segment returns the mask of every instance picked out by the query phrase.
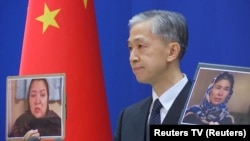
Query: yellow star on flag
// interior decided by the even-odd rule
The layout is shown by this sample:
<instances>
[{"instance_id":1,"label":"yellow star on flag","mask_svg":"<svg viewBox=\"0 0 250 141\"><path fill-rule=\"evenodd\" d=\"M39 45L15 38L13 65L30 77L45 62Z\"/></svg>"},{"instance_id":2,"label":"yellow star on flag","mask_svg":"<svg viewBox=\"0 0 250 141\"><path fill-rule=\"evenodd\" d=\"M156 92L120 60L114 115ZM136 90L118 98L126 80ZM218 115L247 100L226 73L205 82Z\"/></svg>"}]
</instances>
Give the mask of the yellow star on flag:
<instances>
[{"instance_id":1,"label":"yellow star on flag","mask_svg":"<svg viewBox=\"0 0 250 141\"><path fill-rule=\"evenodd\" d=\"M85 9L87 6L87 4L88 0L83 0L84 4Z\"/></svg>"},{"instance_id":2,"label":"yellow star on flag","mask_svg":"<svg viewBox=\"0 0 250 141\"><path fill-rule=\"evenodd\" d=\"M51 11L50 10L47 5L46 2L44 6L44 11L43 15L40 16L35 19L43 23L43 33L47 30L48 26L53 26L57 28L59 28L59 26L56 21L55 18L55 16L59 13L60 9L58 9Z\"/></svg>"}]
</instances>

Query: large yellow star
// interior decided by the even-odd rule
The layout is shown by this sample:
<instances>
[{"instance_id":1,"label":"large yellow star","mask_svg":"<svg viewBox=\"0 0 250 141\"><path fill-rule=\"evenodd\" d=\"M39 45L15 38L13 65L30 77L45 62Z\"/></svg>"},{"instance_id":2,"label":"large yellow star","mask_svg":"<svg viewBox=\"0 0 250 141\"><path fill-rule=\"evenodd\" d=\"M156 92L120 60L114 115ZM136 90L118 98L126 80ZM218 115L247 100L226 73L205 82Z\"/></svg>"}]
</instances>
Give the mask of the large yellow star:
<instances>
[{"instance_id":1,"label":"large yellow star","mask_svg":"<svg viewBox=\"0 0 250 141\"><path fill-rule=\"evenodd\" d=\"M40 16L35 19L43 23L43 33L45 32L48 27L49 26L53 26L57 28L59 28L59 26L56 21L55 18L55 16L59 13L60 9L55 9L57 10L50 11L46 3L45 3L44 7L44 11L43 15Z\"/></svg>"},{"instance_id":2,"label":"large yellow star","mask_svg":"<svg viewBox=\"0 0 250 141\"><path fill-rule=\"evenodd\" d=\"M83 0L84 6L86 9L87 5L88 0Z\"/></svg>"}]
</instances>

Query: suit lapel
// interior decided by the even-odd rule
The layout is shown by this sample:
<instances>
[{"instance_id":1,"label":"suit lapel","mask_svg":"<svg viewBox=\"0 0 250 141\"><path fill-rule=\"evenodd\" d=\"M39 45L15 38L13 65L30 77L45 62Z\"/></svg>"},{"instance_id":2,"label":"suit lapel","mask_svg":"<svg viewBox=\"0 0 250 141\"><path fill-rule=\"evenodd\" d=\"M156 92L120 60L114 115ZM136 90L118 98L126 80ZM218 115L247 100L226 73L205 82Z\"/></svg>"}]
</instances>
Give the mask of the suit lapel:
<instances>
[{"instance_id":1,"label":"suit lapel","mask_svg":"<svg viewBox=\"0 0 250 141\"><path fill-rule=\"evenodd\" d=\"M179 119L183 109L189 93L189 91L191 87L191 83L189 80L187 83L180 93L175 100L168 112L162 124L178 124Z\"/></svg>"}]
</instances>

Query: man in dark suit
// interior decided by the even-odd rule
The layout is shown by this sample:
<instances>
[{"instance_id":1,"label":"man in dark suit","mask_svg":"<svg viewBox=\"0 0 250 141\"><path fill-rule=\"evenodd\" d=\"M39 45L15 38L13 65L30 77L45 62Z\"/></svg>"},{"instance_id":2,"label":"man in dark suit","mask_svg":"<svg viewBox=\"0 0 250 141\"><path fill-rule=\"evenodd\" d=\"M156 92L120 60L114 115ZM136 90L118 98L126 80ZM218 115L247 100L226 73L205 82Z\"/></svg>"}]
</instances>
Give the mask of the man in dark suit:
<instances>
[{"instance_id":1,"label":"man in dark suit","mask_svg":"<svg viewBox=\"0 0 250 141\"><path fill-rule=\"evenodd\" d=\"M152 111L155 101L160 101L159 115L158 124L177 124L186 101L191 87L191 83L183 72L181 72L180 65L180 61L183 57L187 48L188 38L188 31L185 19L180 13L163 10L150 10L137 14L129 20L130 34L128 40L128 45L130 52L130 56L129 58L131 67L135 75L138 82L152 85L152 96L126 108L121 113L117 125L117 129L114 135L114 141L144 141L149 140L148 130L151 123L150 117L154 115Z\"/></svg>"}]
</instances>

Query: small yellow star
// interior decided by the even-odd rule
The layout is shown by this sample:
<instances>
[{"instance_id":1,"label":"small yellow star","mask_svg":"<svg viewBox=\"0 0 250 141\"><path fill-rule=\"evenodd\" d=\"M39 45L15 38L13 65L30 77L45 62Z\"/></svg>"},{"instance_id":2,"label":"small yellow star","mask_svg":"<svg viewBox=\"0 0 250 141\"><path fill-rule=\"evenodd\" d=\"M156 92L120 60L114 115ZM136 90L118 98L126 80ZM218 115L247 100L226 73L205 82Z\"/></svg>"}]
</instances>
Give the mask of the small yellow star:
<instances>
[{"instance_id":1,"label":"small yellow star","mask_svg":"<svg viewBox=\"0 0 250 141\"><path fill-rule=\"evenodd\" d=\"M50 25L53 26L57 28L59 28L59 26L56 21L55 18L55 16L59 13L60 9L55 10L51 11L49 9L46 3L45 2L44 9L44 14L36 18L36 20L37 20L43 23L43 33L45 32L49 25L50 27Z\"/></svg>"},{"instance_id":2,"label":"small yellow star","mask_svg":"<svg viewBox=\"0 0 250 141\"><path fill-rule=\"evenodd\" d=\"M84 6L86 9L87 5L88 0L83 0Z\"/></svg>"}]
</instances>

